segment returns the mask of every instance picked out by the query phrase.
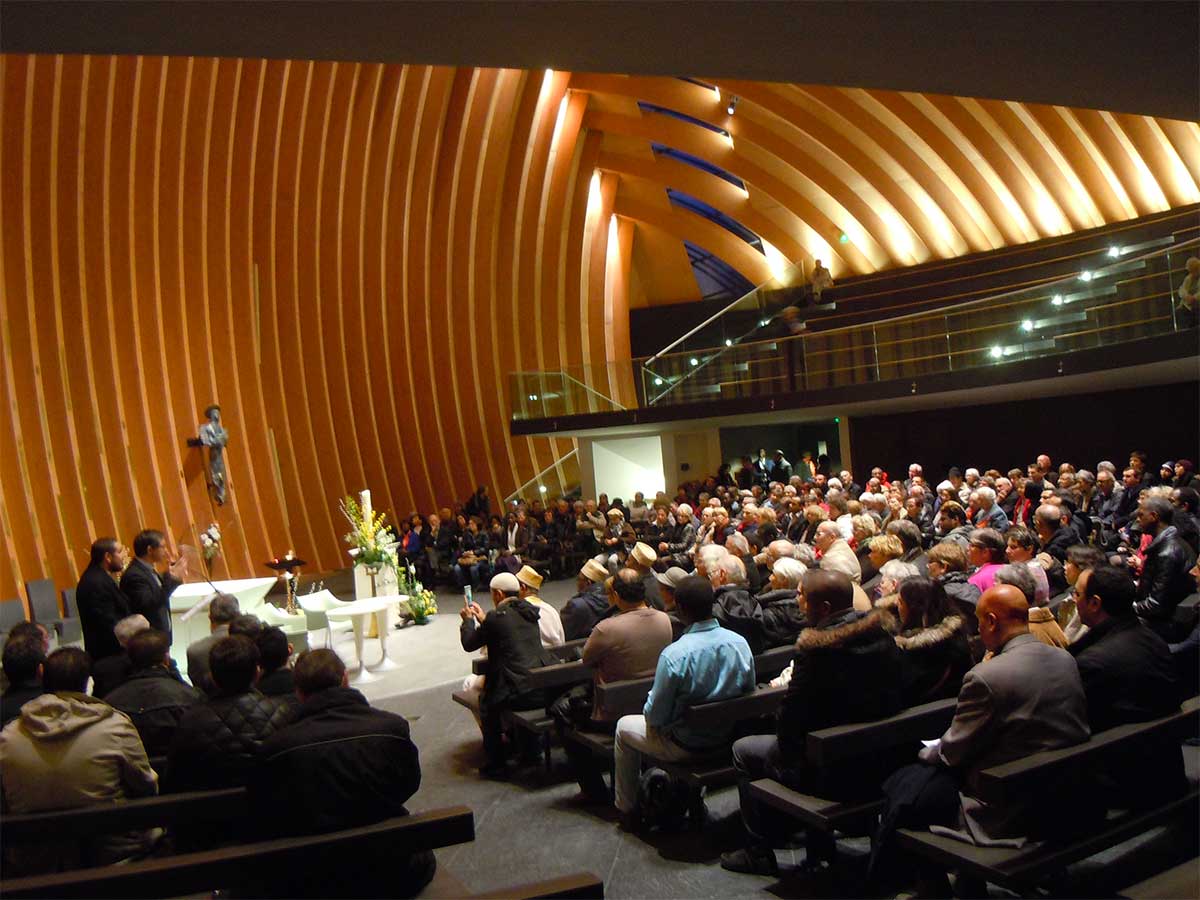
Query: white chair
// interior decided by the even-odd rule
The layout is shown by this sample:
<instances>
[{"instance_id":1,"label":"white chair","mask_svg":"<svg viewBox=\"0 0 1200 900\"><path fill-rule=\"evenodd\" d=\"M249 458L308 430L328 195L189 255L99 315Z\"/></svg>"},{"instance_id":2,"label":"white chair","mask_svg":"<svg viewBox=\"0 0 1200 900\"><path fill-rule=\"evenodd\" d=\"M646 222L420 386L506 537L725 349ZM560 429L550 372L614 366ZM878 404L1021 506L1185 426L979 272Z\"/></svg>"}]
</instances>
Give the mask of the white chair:
<instances>
[{"instance_id":1,"label":"white chair","mask_svg":"<svg viewBox=\"0 0 1200 900\"><path fill-rule=\"evenodd\" d=\"M281 609L270 603L265 603L258 611L259 618L269 626L278 626L289 639L289 643L293 644L295 652L299 653L309 649L308 632L308 616L306 612L301 612L294 615L288 615L285 610Z\"/></svg>"},{"instance_id":2,"label":"white chair","mask_svg":"<svg viewBox=\"0 0 1200 900\"><path fill-rule=\"evenodd\" d=\"M297 596L297 602L304 611L307 619L308 633L322 629L326 629L326 648L331 647L334 633L350 634L353 625L348 621L331 622L326 614L329 609L344 606L329 590L325 589L313 593Z\"/></svg>"}]
</instances>

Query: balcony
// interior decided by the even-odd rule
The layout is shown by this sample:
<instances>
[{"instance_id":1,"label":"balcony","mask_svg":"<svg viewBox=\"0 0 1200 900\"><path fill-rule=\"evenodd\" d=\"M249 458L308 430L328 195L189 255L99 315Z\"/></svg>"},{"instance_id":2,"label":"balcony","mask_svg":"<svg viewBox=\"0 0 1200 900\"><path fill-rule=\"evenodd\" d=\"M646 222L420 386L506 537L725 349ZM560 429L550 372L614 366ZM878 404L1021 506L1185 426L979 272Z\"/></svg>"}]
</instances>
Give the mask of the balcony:
<instances>
[{"instance_id":1,"label":"balcony","mask_svg":"<svg viewBox=\"0 0 1200 900\"><path fill-rule=\"evenodd\" d=\"M1185 259L1200 254L1200 237L1182 241L1171 238L1140 245L1116 246L1084 258L1070 275L939 309L809 332L803 307L767 308L746 335L726 338L722 346L667 352L650 357L562 371L512 374L512 433L542 433L828 405L1058 378L1083 377L1125 367L1173 363L1184 378L1195 377L1198 333L1178 307L1178 290L1186 275Z\"/></svg>"}]
</instances>

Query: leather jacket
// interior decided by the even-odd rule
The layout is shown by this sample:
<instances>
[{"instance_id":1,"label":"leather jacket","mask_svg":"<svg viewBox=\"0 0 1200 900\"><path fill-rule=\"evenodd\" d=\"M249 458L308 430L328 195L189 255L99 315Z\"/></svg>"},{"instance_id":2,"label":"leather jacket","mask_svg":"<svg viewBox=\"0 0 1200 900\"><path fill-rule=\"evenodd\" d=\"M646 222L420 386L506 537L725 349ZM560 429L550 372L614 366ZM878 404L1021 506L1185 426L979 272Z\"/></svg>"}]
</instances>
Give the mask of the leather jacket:
<instances>
[{"instance_id":1,"label":"leather jacket","mask_svg":"<svg viewBox=\"0 0 1200 900\"><path fill-rule=\"evenodd\" d=\"M1194 591L1194 583L1188 572L1195 563L1196 558L1190 547L1179 538L1176 528L1172 525L1163 529L1151 542L1145 551L1145 560L1141 578L1138 584L1138 598L1134 604L1134 611L1144 619L1170 621L1178 604Z\"/></svg>"}]
</instances>

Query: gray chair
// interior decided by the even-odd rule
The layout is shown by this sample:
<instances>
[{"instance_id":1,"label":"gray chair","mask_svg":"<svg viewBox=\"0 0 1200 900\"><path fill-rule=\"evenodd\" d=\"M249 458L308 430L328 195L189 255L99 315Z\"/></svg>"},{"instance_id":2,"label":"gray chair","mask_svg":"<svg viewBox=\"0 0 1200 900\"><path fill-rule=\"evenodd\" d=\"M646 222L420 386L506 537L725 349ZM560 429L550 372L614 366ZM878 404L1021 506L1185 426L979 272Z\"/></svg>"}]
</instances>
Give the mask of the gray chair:
<instances>
[{"instance_id":1,"label":"gray chair","mask_svg":"<svg viewBox=\"0 0 1200 900\"><path fill-rule=\"evenodd\" d=\"M58 632L61 641L63 617L58 605L57 593L52 579L47 578L30 581L25 583L32 621L36 622L48 628L52 627Z\"/></svg>"},{"instance_id":2,"label":"gray chair","mask_svg":"<svg viewBox=\"0 0 1200 900\"><path fill-rule=\"evenodd\" d=\"M0 601L0 642L6 639L9 631L16 625L27 620L24 606L19 598L13 598Z\"/></svg>"},{"instance_id":3,"label":"gray chair","mask_svg":"<svg viewBox=\"0 0 1200 900\"><path fill-rule=\"evenodd\" d=\"M76 588L72 587L63 589L61 593L62 597L63 620L60 630L60 643L65 644L81 643L83 638L81 622L79 618L76 602Z\"/></svg>"}]
</instances>

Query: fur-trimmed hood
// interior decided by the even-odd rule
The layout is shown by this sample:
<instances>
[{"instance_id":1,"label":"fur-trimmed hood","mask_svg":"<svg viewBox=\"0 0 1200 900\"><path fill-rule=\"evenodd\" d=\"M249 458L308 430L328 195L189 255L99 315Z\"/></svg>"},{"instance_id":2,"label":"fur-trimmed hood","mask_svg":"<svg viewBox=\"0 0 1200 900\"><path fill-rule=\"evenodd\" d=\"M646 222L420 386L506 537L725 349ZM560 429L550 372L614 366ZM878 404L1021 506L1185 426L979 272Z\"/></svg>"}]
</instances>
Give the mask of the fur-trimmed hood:
<instances>
[{"instance_id":1,"label":"fur-trimmed hood","mask_svg":"<svg viewBox=\"0 0 1200 900\"><path fill-rule=\"evenodd\" d=\"M872 631L881 630L893 634L897 628L895 617L888 609L877 608L867 613L858 612L852 609L843 611L821 625L807 627L800 634L796 642L796 651L801 652L835 649L844 647L870 635Z\"/></svg>"},{"instance_id":2,"label":"fur-trimmed hood","mask_svg":"<svg viewBox=\"0 0 1200 900\"><path fill-rule=\"evenodd\" d=\"M898 596L892 595L879 600L876 609L886 610L892 613L892 622L896 625L892 630L896 644L901 650L910 651L928 649L951 640L960 632L966 633L964 617L957 614L949 614L938 624L927 627L899 630L898 610Z\"/></svg>"}]
</instances>

